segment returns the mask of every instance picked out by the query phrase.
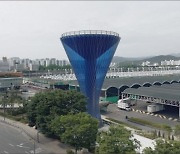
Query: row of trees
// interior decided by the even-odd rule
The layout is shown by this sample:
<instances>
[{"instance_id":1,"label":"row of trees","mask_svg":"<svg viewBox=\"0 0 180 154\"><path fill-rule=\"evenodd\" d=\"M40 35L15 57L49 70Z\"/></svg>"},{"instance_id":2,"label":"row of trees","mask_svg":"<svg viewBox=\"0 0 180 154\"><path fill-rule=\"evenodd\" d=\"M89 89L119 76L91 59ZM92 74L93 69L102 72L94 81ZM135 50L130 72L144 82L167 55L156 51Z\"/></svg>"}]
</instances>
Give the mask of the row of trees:
<instances>
[{"instance_id":1,"label":"row of trees","mask_svg":"<svg viewBox=\"0 0 180 154\"><path fill-rule=\"evenodd\" d=\"M71 65L60 66L56 65L50 65L46 67L47 66L41 66L40 64L39 69L40 71L51 70L57 70L70 69L72 68Z\"/></svg>"}]
</instances>

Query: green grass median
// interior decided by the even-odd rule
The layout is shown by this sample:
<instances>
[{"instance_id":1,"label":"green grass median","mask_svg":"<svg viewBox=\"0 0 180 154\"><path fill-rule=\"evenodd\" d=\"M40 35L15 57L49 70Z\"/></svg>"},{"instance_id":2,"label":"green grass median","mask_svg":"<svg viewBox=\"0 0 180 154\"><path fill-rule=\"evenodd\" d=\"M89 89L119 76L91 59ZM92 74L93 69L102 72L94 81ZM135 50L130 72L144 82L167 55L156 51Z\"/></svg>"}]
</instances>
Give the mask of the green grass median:
<instances>
[{"instance_id":1,"label":"green grass median","mask_svg":"<svg viewBox=\"0 0 180 154\"><path fill-rule=\"evenodd\" d=\"M127 119L131 122L133 122L139 124L148 126L156 128L170 132L172 131L172 128L168 125L164 124L160 124L145 120L137 118L132 117Z\"/></svg>"},{"instance_id":2,"label":"green grass median","mask_svg":"<svg viewBox=\"0 0 180 154\"><path fill-rule=\"evenodd\" d=\"M27 122L28 124L27 118L23 115L18 115L14 116L6 113L5 114L2 112L0 112L0 116L3 117L17 121L19 121L26 124Z\"/></svg>"},{"instance_id":3,"label":"green grass median","mask_svg":"<svg viewBox=\"0 0 180 154\"><path fill-rule=\"evenodd\" d=\"M105 118L107 119L118 124L123 125L121 126L126 126L137 130L141 130L141 129L137 127L126 123L121 121L110 118Z\"/></svg>"}]
</instances>

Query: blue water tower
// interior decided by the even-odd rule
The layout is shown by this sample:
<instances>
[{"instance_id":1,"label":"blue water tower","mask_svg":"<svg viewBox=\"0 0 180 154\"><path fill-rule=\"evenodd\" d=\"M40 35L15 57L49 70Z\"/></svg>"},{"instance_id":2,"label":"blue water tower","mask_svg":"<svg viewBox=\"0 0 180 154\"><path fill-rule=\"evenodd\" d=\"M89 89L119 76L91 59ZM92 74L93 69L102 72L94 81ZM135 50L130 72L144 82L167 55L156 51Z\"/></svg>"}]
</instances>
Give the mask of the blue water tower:
<instances>
[{"instance_id":1,"label":"blue water tower","mask_svg":"<svg viewBox=\"0 0 180 154\"><path fill-rule=\"evenodd\" d=\"M115 33L116 32L97 30L85 30L83 31L77 31L69 32L62 34L61 38L60 39L63 45L70 62L72 66L79 84L81 92L86 96L88 100L87 109L88 113L94 117L100 120L101 120L99 104L99 98L104 79L114 54L120 40L119 34Z\"/></svg>"}]
</instances>

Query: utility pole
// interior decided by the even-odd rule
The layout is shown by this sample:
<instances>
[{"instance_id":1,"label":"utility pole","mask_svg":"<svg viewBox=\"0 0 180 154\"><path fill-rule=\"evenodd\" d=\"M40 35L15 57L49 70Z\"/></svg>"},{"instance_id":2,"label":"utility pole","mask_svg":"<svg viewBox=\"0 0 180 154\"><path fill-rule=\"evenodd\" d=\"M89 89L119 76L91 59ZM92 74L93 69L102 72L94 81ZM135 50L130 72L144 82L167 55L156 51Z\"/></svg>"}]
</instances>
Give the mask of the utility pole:
<instances>
[{"instance_id":1,"label":"utility pole","mask_svg":"<svg viewBox=\"0 0 180 154\"><path fill-rule=\"evenodd\" d=\"M37 136L37 141L39 144L39 130L37 120L36 122L36 126L37 134L36 138Z\"/></svg>"},{"instance_id":2,"label":"utility pole","mask_svg":"<svg viewBox=\"0 0 180 154\"><path fill-rule=\"evenodd\" d=\"M35 139L34 142L34 154L35 154L35 147L36 149L35 144Z\"/></svg>"},{"instance_id":3,"label":"utility pole","mask_svg":"<svg viewBox=\"0 0 180 154\"><path fill-rule=\"evenodd\" d=\"M5 102L8 96L7 95L7 89L4 96L3 105L3 111L4 115L3 113L4 117L4 122L5 120Z\"/></svg>"},{"instance_id":4,"label":"utility pole","mask_svg":"<svg viewBox=\"0 0 180 154\"><path fill-rule=\"evenodd\" d=\"M5 100L4 98L3 105L3 112L4 114L3 113L4 117L4 122L5 120Z\"/></svg>"}]
</instances>

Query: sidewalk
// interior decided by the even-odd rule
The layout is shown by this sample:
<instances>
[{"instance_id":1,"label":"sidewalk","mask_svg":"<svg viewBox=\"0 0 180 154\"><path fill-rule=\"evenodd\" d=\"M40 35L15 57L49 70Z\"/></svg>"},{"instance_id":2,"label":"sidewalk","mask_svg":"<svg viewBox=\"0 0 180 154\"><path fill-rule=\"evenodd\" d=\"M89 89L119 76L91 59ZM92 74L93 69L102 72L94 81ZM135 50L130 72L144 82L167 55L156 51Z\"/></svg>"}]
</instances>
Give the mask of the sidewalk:
<instances>
[{"instance_id":1,"label":"sidewalk","mask_svg":"<svg viewBox=\"0 0 180 154\"><path fill-rule=\"evenodd\" d=\"M23 132L31 139L35 141L37 145L46 151L50 154L66 154L66 149L72 148L71 147L62 143L58 140L56 139L52 139L44 136L44 135L40 133L39 134L37 130L33 128L28 126L28 125L21 123L20 122L5 118L5 122L4 119L1 115L0 117L0 122L2 122L19 129ZM39 144L37 141L37 132L39 135Z\"/></svg>"}]
</instances>

